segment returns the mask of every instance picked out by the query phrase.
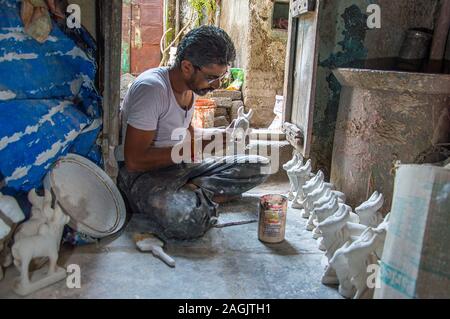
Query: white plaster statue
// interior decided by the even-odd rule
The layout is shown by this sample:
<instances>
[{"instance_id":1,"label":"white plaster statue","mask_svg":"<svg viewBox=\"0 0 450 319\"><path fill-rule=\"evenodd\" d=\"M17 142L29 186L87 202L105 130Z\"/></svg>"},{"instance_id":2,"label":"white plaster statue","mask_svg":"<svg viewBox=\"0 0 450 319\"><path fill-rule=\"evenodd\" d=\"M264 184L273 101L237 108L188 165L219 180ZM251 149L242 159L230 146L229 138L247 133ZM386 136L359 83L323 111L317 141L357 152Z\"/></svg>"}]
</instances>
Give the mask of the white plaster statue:
<instances>
[{"instance_id":1,"label":"white plaster statue","mask_svg":"<svg viewBox=\"0 0 450 319\"><path fill-rule=\"evenodd\" d=\"M308 211L309 215L310 215L306 226L306 230L311 231L315 228L314 222L315 218L315 215L313 214L314 210L314 203L318 201L320 201L321 198L326 196L326 192L330 190L329 186L324 183L322 183L320 187L316 189L312 192L307 195L305 201L304 208L305 206L305 211Z\"/></svg>"},{"instance_id":2,"label":"white plaster statue","mask_svg":"<svg viewBox=\"0 0 450 319\"><path fill-rule=\"evenodd\" d=\"M339 293L347 298L368 298L373 295L373 291L369 290L367 284L367 279L369 275L366 268L370 264L376 264L378 261L377 255L381 257L387 226L388 216L385 220L378 228L369 227L370 225L378 224L379 218L378 211L382 205L383 199L381 194L375 192L368 201L362 204L358 209L358 215L351 212L351 208L345 205L339 204L338 212L328 217L320 214L320 210L316 209L312 212L318 219L319 224L317 229L322 232L323 237L319 241L319 248L325 251L329 262L322 279L323 284L339 284ZM324 216L326 220L321 220Z\"/></svg>"},{"instance_id":3,"label":"white plaster statue","mask_svg":"<svg viewBox=\"0 0 450 319\"><path fill-rule=\"evenodd\" d=\"M344 249L343 253L347 260L352 285L356 288L356 292L353 298L358 299L373 299L374 289L367 286L367 281L370 274L367 267L370 265L377 265L382 255L385 240L388 229L389 219L389 213L377 228L368 227L357 240L353 241L351 245Z\"/></svg>"},{"instance_id":4,"label":"white plaster statue","mask_svg":"<svg viewBox=\"0 0 450 319\"><path fill-rule=\"evenodd\" d=\"M334 184L333 183L325 182L324 183L329 189L334 190L335 188L334 189Z\"/></svg>"},{"instance_id":5,"label":"white plaster statue","mask_svg":"<svg viewBox=\"0 0 450 319\"><path fill-rule=\"evenodd\" d=\"M334 270L337 276L339 284L339 293L346 298L353 298L356 292L356 290L351 282L351 280L348 263L347 264L347 259L344 253L351 244L348 240L342 247L338 249L330 260L329 264Z\"/></svg>"},{"instance_id":6,"label":"white plaster statue","mask_svg":"<svg viewBox=\"0 0 450 319\"><path fill-rule=\"evenodd\" d=\"M27 295L38 290L55 283L65 278L66 272L64 269L57 266L58 255L64 226L69 222L70 218L62 212L61 207L56 202L54 210L51 207L51 203L46 203L43 210L48 210L45 214L51 215L50 220L39 227L38 234L28 237L24 237L15 242L12 247L12 251L15 266L21 271L20 280L15 284L14 291L20 295ZM41 258L48 257L50 262L48 271L46 276L34 282L30 281L29 266L30 262L35 258Z\"/></svg>"},{"instance_id":7,"label":"white plaster statue","mask_svg":"<svg viewBox=\"0 0 450 319\"><path fill-rule=\"evenodd\" d=\"M319 170L317 174L304 185L302 189L305 197L319 187L320 187L323 182L324 178L324 176L323 172ZM302 215L302 217L307 219L310 215L309 211L305 209Z\"/></svg>"},{"instance_id":8,"label":"white plaster statue","mask_svg":"<svg viewBox=\"0 0 450 319\"><path fill-rule=\"evenodd\" d=\"M8 243L12 236L17 224L25 219L25 215L14 197L10 196L4 195L0 192L0 250L0 280L4 278L3 268L11 265L12 261L10 250Z\"/></svg>"},{"instance_id":9,"label":"white plaster statue","mask_svg":"<svg viewBox=\"0 0 450 319\"><path fill-rule=\"evenodd\" d=\"M294 198L294 194L295 188L293 176L290 174L290 170L294 167L300 162L304 163L303 162L303 158L301 154L296 151L294 151L294 153L293 158L282 166L283 168L287 173L287 175L289 179L290 185L290 189L288 195L288 200L292 201Z\"/></svg>"},{"instance_id":10,"label":"white plaster statue","mask_svg":"<svg viewBox=\"0 0 450 319\"><path fill-rule=\"evenodd\" d=\"M338 198L330 191L328 190L326 195L319 201L314 204L314 208L312 214L314 219L313 221L315 227L313 231L313 239L317 239L322 236L320 231L317 225L325 220L332 215L338 210L339 206Z\"/></svg>"},{"instance_id":11,"label":"white plaster statue","mask_svg":"<svg viewBox=\"0 0 450 319\"><path fill-rule=\"evenodd\" d=\"M339 208L339 204L340 202L337 196L330 190L329 193L330 198L328 201L328 194L321 199L321 200L314 203L314 208L312 214L314 214L314 223L315 227L313 231L313 238L318 240L318 248L322 251L327 251L322 241L323 240L321 231L317 226L329 217L336 213Z\"/></svg>"},{"instance_id":12,"label":"white plaster statue","mask_svg":"<svg viewBox=\"0 0 450 319\"><path fill-rule=\"evenodd\" d=\"M346 201L346 195L344 193L334 190L332 190L333 194L336 195L340 203L344 204Z\"/></svg>"},{"instance_id":13,"label":"white plaster statue","mask_svg":"<svg viewBox=\"0 0 450 319\"><path fill-rule=\"evenodd\" d=\"M16 231L14 236L14 240L17 241L25 237L29 237L38 234L39 227L43 224L49 221L52 216L52 211L48 209L44 209L44 207L52 206L51 205L52 198L51 191L46 189L44 197L38 196L35 189L32 189L28 194L28 200L32 205L31 212L31 216L29 220L25 223L19 225Z\"/></svg>"},{"instance_id":14,"label":"white plaster statue","mask_svg":"<svg viewBox=\"0 0 450 319\"><path fill-rule=\"evenodd\" d=\"M338 279L339 285L339 293L343 296L347 298L351 298L355 295L356 291L351 281L351 278L347 258L344 253L345 253L346 249L366 231L368 227L360 224L351 222L347 222L342 229L339 235L340 237L345 243L335 252L333 256L329 261L329 267L333 269Z\"/></svg>"},{"instance_id":15,"label":"white plaster statue","mask_svg":"<svg viewBox=\"0 0 450 319\"><path fill-rule=\"evenodd\" d=\"M368 296L373 294L373 290L368 289L367 283L367 279L369 275L367 268L370 264L378 264L377 252L381 257L387 226L387 222L381 224L379 228L374 228L363 225L348 222L343 229L343 237L347 239L346 243L339 249L335 253L330 261L330 265L335 271L337 275L339 283L339 293L347 298L360 298L364 295Z\"/></svg>"},{"instance_id":16,"label":"white plaster statue","mask_svg":"<svg viewBox=\"0 0 450 319\"><path fill-rule=\"evenodd\" d=\"M322 222L318 224L318 228L322 234L321 244L325 247L325 256L329 262L339 248L343 246L348 239L345 235L344 228L351 219L351 208L344 204L339 204L339 207L337 211ZM328 264L325 269L324 275L322 277L322 284L338 284L339 282L336 273L332 267Z\"/></svg>"},{"instance_id":17,"label":"white plaster statue","mask_svg":"<svg viewBox=\"0 0 450 319\"><path fill-rule=\"evenodd\" d=\"M312 167L311 166L311 160L308 160L306 164L297 169L296 166L293 170L294 179L296 180L296 195L293 201L292 206L293 209L302 209L304 204L300 203L304 200L305 195L303 191L303 187L309 179Z\"/></svg>"},{"instance_id":18,"label":"white plaster statue","mask_svg":"<svg viewBox=\"0 0 450 319\"><path fill-rule=\"evenodd\" d=\"M327 189L324 195L318 200L313 203L313 210L314 210L323 206L327 204L334 198L336 198L333 194L331 190L332 189Z\"/></svg>"},{"instance_id":19,"label":"white plaster statue","mask_svg":"<svg viewBox=\"0 0 450 319\"><path fill-rule=\"evenodd\" d=\"M290 186L288 196L287 196L290 201L294 199L294 193L295 189L294 186L294 182L291 175L289 174L289 170L298 164L299 160L303 163L303 158L301 154L296 151L294 151L294 156L293 154L292 159L285 164L283 164L283 168L286 172L287 175L289 179L289 184Z\"/></svg>"},{"instance_id":20,"label":"white plaster statue","mask_svg":"<svg viewBox=\"0 0 450 319\"><path fill-rule=\"evenodd\" d=\"M244 106L243 106L238 109L238 115L237 119L232 122L230 126L231 127L233 128L231 135L233 139L233 140L237 140L240 141L244 140L249 133L250 129L250 121L253 115L253 110L250 110L246 115L244 112Z\"/></svg>"},{"instance_id":21,"label":"white plaster statue","mask_svg":"<svg viewBox=\"0 0 450 319\"><path fill-rule=\"evenodd\" d=\"M382 207L384 203L384 199L383 194L379 193L375 191L370 198L355 209L356 214L359 216L361 224L372 227L376 227L382 222L383 218L382 214L379 211Z\"/></svg>"}]
</instances>

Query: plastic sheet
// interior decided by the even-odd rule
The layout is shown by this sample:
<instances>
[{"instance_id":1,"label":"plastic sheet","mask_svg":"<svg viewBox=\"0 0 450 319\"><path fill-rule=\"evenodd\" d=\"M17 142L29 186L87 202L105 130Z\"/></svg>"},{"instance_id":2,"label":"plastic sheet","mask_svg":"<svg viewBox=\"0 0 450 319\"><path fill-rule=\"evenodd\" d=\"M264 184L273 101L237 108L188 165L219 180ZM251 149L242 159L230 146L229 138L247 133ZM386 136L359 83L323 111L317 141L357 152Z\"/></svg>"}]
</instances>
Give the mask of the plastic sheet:
<instances>
[{"instance_id":1,"label":"plastic sheet","mask_svg":"<svg viewBox=\"0 0 450 319\"><path fill-rule=\"evenodd\" d=\"M82 29L65 34L57 23L53 23L51 35L41 44L25 33L20 16L20 0L0 0L0 168L0 173L4 176L7 187L1 191L14 195L20 192L27 192L42 185L42 179L58 158L70 152L85 156L100 165L101 159L100 147L96 145L96 140L101 128L101 117L100 98L95 89L94 81L97 69L93 55L96 46L87 32Z\"/></svg>"}]
</instances>

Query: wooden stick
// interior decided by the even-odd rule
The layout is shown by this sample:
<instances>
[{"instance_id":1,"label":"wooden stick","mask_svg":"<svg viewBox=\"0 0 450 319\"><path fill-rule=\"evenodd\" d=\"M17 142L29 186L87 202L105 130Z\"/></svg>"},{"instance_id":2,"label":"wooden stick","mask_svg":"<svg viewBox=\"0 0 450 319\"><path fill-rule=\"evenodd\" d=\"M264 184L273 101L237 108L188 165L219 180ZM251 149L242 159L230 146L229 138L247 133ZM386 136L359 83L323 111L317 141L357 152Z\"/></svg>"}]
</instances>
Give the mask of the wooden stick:
<instances>
[{"instance_id":1,"label":"wooden stick","mask_svg":"<svg viewBox=\"0 0 450 319\"><path fill-rule=\"evenodd\" d=\"M254 223L258 222L258 220L249 220L247 221L232 222L228 223L218 224L213 227L218 228L222 228L241 225L247 224Z\"/></svg>"}]
</instances>

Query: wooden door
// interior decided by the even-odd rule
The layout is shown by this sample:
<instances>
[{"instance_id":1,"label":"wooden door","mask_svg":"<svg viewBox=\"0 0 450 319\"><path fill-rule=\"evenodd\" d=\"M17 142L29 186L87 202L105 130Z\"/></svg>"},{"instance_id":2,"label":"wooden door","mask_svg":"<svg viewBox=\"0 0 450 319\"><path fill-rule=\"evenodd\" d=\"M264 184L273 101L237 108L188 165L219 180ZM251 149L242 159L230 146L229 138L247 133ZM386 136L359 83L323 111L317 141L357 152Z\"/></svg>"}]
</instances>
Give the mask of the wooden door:
<instances>
[{"instance_id":1,"label":"wooden door","mask_svg":"<svg viewBox=\"0 0 450 319\"><path fill-rule=\"evenodd\" d=\"M288 44L284 94L285 98L284 115L284 122L283 127L288 139L298 151L302 153L304 157L309 157L310 148L312 136L312 130L315 94L315 89L318 54L318 16L319 0L296 0L291 2L290 7L290 21L288 33Z\"/></svg>"},{"instance_id":2,"label":"wooden door","mask_svg":"<svg viewBox=\"0 0 450 319\"><path fill-rule=\"evenodd\" d=\"M124 20L123 21L123 33L122 37L123 41L122 50L122 72L129 72L134 75L138 75L148 69L158 66L161 60L160 41L163 34L164 4L164 0L129 0L124 2L123 7Z\"/></svg>"}]
</instances>

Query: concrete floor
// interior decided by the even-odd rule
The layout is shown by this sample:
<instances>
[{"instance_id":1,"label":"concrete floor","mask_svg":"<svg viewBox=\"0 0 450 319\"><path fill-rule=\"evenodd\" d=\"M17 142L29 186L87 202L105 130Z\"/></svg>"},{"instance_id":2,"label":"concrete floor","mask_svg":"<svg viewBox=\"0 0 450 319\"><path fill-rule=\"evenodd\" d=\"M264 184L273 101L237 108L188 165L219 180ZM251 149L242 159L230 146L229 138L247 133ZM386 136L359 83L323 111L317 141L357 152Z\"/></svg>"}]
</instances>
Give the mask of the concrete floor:
<instances>
[{"instance_id":1,"label":"concrete floor","mask_svg":"<svg viewBox=\"0 0 450 319\"><path fill-rule=\"evenodd\" d=\"M156 298L179 299L216 298L227 299L246 298L250 299L295 298L341 298L336 289L325 286L320 283L322 270L321 261L323 254L317 248L316 242L304 228L306 220L302 219L298 210L289 209L286 232L286 242L276 245L266 245L257 239L257 223L223 228L215 228L210 231L200 240L188 242L166 242L166 252L176 260L176 268L170 268L150 254L137 252L132 237L134 232L146 232L146 221L139 215L134 215L123 234L115 240L106 244L72 248L64 247L60 260L60 265L79 264L81 269L81 289L68 289L64 280L27 297L29 298ZM286 193L288 184L265 184L245 194L243 199L222 205L219 223L257 218L258 196L269 193ZM19 273L12 267L7 269L5 278L0 284L0 298L18 298L11 290L13 280Z\"/></svg>"}]
</instances>

